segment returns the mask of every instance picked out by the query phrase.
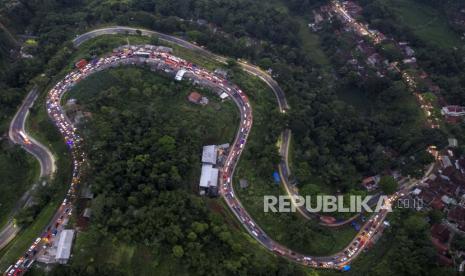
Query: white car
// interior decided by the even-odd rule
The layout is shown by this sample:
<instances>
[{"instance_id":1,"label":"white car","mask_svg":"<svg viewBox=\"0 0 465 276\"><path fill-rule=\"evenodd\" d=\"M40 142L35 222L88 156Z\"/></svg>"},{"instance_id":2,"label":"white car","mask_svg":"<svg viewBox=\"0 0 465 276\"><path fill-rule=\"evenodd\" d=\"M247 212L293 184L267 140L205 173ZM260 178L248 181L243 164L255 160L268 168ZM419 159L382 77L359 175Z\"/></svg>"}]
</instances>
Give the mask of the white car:
<instances>
[{"instance_id":1,"label":"white car","mask_svg":"<svg viewBox=\"0 0 465 276\"><path fill-rule=\"evenodd\" d=\"M37 245L39 242L40 244L41 238L39 237L35 240L34 245Z\"/></svg>"}]
</instances>

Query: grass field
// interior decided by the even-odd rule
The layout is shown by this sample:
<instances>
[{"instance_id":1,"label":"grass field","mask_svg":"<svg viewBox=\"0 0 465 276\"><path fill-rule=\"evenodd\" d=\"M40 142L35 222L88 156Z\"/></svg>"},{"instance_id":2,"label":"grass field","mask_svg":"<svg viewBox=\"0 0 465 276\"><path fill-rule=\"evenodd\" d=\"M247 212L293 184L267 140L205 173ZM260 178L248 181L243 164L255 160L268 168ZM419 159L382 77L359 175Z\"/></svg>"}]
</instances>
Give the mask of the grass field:
<instances>
[{"instance_id":1,"label":"grass field","mask_svg":"<svg viewBox=\"0 0 465 276\"><path fill-rule=\"evenodd\" d=\"M299 36L300 36L302 43L302 47L307 54L311 57L313 61L320 65L325 66L329 66L330 64L328 58L321 48L320 43L320 39L318 35L312 32L308 26L307 26L310 21L303 17L297 17L300 24Z\"/></svg>"},{"instance_id":2,"label":"grass field","mask_svg":"<svg viewBox=\"0 0 465 276\"><path fill-rule=\"evenodd\" d=\"M448 48L464 44L460 40L459 35L450 29L444 14L430 6L411 0L390 0L391 5L390 5L400 19L401 18L402 23L410 27L419 38L425 41L431 42L441 47Z\"/></svg>"},{"instance_id":3,"label":"grass field","mask_svg":"<svg viewBox=\"0 0 465 276\"><path fill-rule=\"evenodd\" d=\"M311 58L316 64L323 66L330 66L330 63L326 55L321 48L319 36L311 31L307 24L310 23L310 18L307 16L293 15L291 16L300 23L299 36L302 43L301 47ZM281 0L272 0L267 2L269 5L284 13L290 13L285 3ZM311 14L311 11L308 11L308 14Z\"/></svg>"}]
</instances>

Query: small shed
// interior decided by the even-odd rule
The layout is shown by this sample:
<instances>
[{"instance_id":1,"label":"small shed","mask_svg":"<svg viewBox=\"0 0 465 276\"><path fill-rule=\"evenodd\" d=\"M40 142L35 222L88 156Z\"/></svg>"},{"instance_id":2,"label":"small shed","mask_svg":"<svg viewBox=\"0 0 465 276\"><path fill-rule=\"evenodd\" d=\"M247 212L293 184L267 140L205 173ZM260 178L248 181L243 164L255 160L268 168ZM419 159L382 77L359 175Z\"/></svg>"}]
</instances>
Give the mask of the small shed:
<instances>
[{"instance_id":1,"label":"small shed","mask_svg":"<svg viewBox=\"0 0 465 276\"><path fill-rule=\"evenodd\" d=\"M89 208L86 208L84 211L82 216L85 218L90 219L92 212L93 211Z\"/></svg>"}]
</instances>

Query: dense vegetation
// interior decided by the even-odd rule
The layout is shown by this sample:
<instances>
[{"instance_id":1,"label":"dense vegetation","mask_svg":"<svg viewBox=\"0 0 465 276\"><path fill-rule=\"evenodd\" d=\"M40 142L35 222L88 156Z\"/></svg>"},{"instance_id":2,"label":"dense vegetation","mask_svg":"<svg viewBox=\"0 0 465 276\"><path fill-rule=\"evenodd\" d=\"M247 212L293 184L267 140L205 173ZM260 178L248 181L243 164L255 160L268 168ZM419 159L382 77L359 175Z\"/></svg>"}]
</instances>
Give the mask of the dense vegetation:
<instances>
[{"instance_id":1,"label":"dense vegetation","mask_svg":"<svg viewBox=\"0 0 465 276\"><path fill-rule=\"evenodd\" d=\"M391 160L382 154L383 149L398 149L399 144L417 144L418 135L399 135L388 130L383 124L391 118L380 118L374 122L369 122L336 98L334 89L327 86L333 79L327 76L304 48L299 33L300 23L287 12L268 4L250 0L240 1L184 1L137 1L133 2L111 1L102 3L94 1L50 1L45 4L36 2L20 5L5 11L8 17L15 17L15 22L30 23L28 31L40 34L38 61L50 60L46 77L52 77L64 63L69 54L66 48L55 55L57 47L68 38L69 34L100 23L113 22L120 24L133 24L171 33L176 32L206 46L211 50L234 57L248 58L264 67L273 69L273 73L286 92L293 110L289 117L289 124L295 135L296 156L300 182L306 183L318 175L324 183L348 190L355 187L362 176L378 172L388 166ZM304 1L300 4L294 1L287 3L290 11L303 10L320 4L320 1ZM32 70L39 72L38 63L31 61L23 75ZM402 110L390 110L384 114L403 117ZM381 104L392 103L388 97L383 99ZM392 144L392 137L400 141ZM200 20L206 20L211 26ZM31 76L20 76L25 79Z\"/></svg>"},{"instance_id":2,"label":"dense vegetation","mask_svg":"<svg viewBox=\"0 0 465 276\"><path fill-rule=\"evenodd\" d=\"M29 185L36 181L36 171L32 159L17 146L13 146L9 145L8 140L0 140L0 175L4 177L0 177L0 227L2 227L8 216L17 204L19 200L27 189ZM28 166L32 169L23 173L18 173L24 170L24 166Z\"/></svg>"},{"instance_id":3,"label":"dense vegetation","mask_svg":"<svg viewBox=\"0 0 465 276\"><path fill-rule=\"evenodd\" d=\"M431 74L433 79L440 87L442 96L451 104L465 105L465 97L462 88L465 82L465 62L463 59L463 41L456 44L447 43L445 47L441 46L435 36L435 31L444 33L444 30L435 30L429 27L423 27L429 34L422 36L415 31L416 26L399 20L399 16L395 9L390 5L381 1L372 1L366 0L361 2L366 5L363 15L373 26L390 35L400 41L404 40L409 41L416 52L417 59L419 64L427 73ZM451 3L440 1L422 1L418 0L418 2L424 3L436 11L438 17L428 17L427 20L434 22L438 21L447 25L446 8L450 8ZM448 35L453 37L459 41L459 34L453 33ZM414 14L419 18L423 14ZM411 4L413 6L422 4Z\"/></svg>"},{"instance_id":4,"label":"dense vegetation","mask_svg":"<svg viewBox=\"0 0 465 276\"><path fill-rule=\"evenodd\" d=\"M388 217L391 226L385 230L387 231L378 242L377 246L371 249L369 254L363 256L353 264L353 270L348 273L350 275L453 275L453 269L441 267L436 264L436 252L430 241L429 230L431 226L426 220L425 216L409 209L398 209Z\"/></svg>"},{"instance_id":5,"label":"dense vegetation","mask_svg":"<svg viewBox=\"0 0 465 276\"><path fill-rule=\"evenodd\" d=\"M92 168L85 182L91 185L96 197L92 202L93 222L87 234L94 238L82 240L78 237L78 246L91 251L83 254L78 251L72 266L66 269L66 273L104 273L122 274L127 268L120 266L110 267L110 257L98 266L88 260L94 257L92 250L102 238L130 246L143 246L147 254L147 263L156 263L153 268L161 273L167 268L153 259L161 256L174 266L168 273L180 275L188 272L197 275L213 275L257 273L263 275L280 271L287 273L298 272L294 268L280 265L269 255L260 250L247 251L249 241L241 241L237 229L229 226L221 215L224 211L222 205L216 204L215 213L207 209L206 200L192 194L197 187L201 148L204 144L229 142L233 137L238 121L236 108L231 101L220 103L216 95L202 91L211 100L206 107L197 106L187 102L187 95L193 88L185 83L179 84L145 70L130 68L122 68L99 73L90 77L69 93L77 98L83 110L92 112L92 116L82 126ZM56 274L64 273L60 267Z\"/></svg>"},{"instance_id":6,"label":"dense vegetation","mask_svg":"<svg viewBox=\"0 0 465 276\"><path fill-rule=\"evenodd\" d=\"M39 0L35 1L13 1L14 5L2 5L0 22L11 32L37 35L37 45L30 50L34 58L9 60L8 69L0 72L0 88L3 92L0 98L0 116L8 118L20 101L30 80L44 88L68 62L72 54L72 45L68 41L77 33L101 24L135 25L176 34L197 42L216 52L238 58L246 58L266 69L271 68L275 77L285 91L292 108L287 122L293 131L295 177L304 188L314 183L323 184L312 190L315 194L321 189L349 191L356 188L361 177L391 167L402 167L408 173L416 174L428 160L425 156L416 154L428 144L443 141L441 133L428 131L417 125L417 113L406 98L405 88L398 80L384 81L373 78L361 82L341 69L336 53L340 46L330 30L322 37L326 54L331 60L333 68L322 68L307 51L299 35L302 25L292 17L293 13L305 14L324 1L285 1L290 13L262 1L249 0L235 1L194 0L174 1L102 1ZM96 238L108 234L123 241L133 240L148 247L150 256L169 255L174 265L200 273L206 270L250 273L255 268L258 274L272 273L293 274L294 266L270 265L269 256L247 255L244 250L234 249L232 240L237 238L231 229L222 227L222 220L206 211L202 201L192 195L190 186L196 178L192 164L197 163L201 143L208 141L201 137L203 124L186 114L177 114L158 103L156 111L153 105L145 105L157 99L138 100L140 95L158 97L159 93L167 95L183 87L165 85L148 86L129 80L125 89L109 88L95 96L97 102L106 107L101 109L95 102L86 105L96 115L88 127L92 132L87 133L93 142L88 149L95 171L91 180L97 193L95 220L100 222L90 229L90 236ZM375 27L409 40L418 48L417 55L422 66L431 73L440 86L448 91L447 98L455 103L465 102L460 90L464 73L462 54L450 49L440 49L415 38L405 26L396 25L395 15L385 5L378 11L376 6L384 1L363 1L375 3L365 15ZM121 273L118 267L92 264L87 255L81 263L76 262L67 272L94 274ZM338 99L340 92L356 89L368 100L371 106L365 114ZM197 252L217 253L216 246L222 250L224 263L213 269L213 263L200 263ZM276 160L272 151L260 157L270 163L257 163L261 176L265 175ZM302 238L314 237L296 227L295 244ZM203 233L197 233L193 222L209 226ZM412 265L427 266L422 258L409 259ZM217 129L210 134L233 137ZM199 128L192 128L188 121L199 122ZM266 139L276 138L276 133L271 133ZM401 265L392 271L403 272ZM160 204L172 200L178 204ZM392 259L398 258L394 253L389 253ZM146 127L157 131L145 132ZM264 267L258 269L259 259ZM131 101L120 101L129 96ZM206 239L199 243L201 234ZM208 25L198 18L214 24ZM177 205L179 210L170 208Z\"/></svg>"},{"instance_id":7,"label":"dense vegetation","mask_svg":"<svg viewBox=\"0 0 465 276\"><path fill-rule=\"evenodd\" d=\"M321 35L324 42L324 49L333 62L338 74L339 81L336 87L337 94L344 98L344 94L356 91L348 96L364 98L361 104L354 104L356 110L348 109L344 115L357 112L361 115L356 122L348 118L337 117L338 122L346 123L353 128L366 130L358 133L353 131L349 134L343 133L342 137L337 139L333 142L346 140L344 151L334 156L351 156L352 162L359 171L378 173L389 167L393 169L399 169L403 175L421 176L423 166L431 162L431 158L424 150L427 146L432 144L442 146L446 143L443 131L439 130L433 130L425 128L424 119L416 101L398 75L391 75L381 78L376 75L376 71L368 69L366 78L358 75L346 61L355 47L355 39L351 38L350 33L338 36L336 32L340 27L337 23L325 25ZM347 164L342 167L347 169ZM412 162L412 156L416 160Z\"/></svg>"}]
</instances>

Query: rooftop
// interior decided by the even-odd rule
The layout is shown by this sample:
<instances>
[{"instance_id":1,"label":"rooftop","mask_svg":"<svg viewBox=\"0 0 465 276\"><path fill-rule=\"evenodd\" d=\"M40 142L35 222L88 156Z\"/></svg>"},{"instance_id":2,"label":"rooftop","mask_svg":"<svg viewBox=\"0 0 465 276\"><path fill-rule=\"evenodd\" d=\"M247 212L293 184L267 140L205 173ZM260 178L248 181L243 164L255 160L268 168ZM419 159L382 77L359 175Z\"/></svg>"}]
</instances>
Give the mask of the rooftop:
<instances>
[{"instance_id":1,"label":"rooftop","mask_svg":"<svg viewBox=\"0 0 465 276\"><path fill-rule=\"evenodd\" d=\"M202 95L197 92L193 91L195 92L191 92L188 97L188 100L193 103L199 103L201 99Z\"/></svg>"},{"instance_id":2,"label":"rooftop","mask_svg":"<svg viewBox=\"0 0 465 276\"><path fill-rule=\"evenodd\" d=\"M179 69L181 70L177 71L175 78L175 80L180 81L181 81L183 77L186 72L187 71L183 69Z\"/></svg>"},{"instance_id":3,"label":"rooftop","mask_svg":"<svg viewBox=\"0 0 465 276\"><path fill-rule=\"evenodd\" d=\"M217 159L217 155L216 146L214 145L203 146L202 161L203 163L216 164Z\"/></svg>"},{"instance_id":4,"label":"rooftop","mask_svg":"<svg viewBox=\"0 0 465 276\"><path fill-rule=\"evenodd\" d=\"M74 230L63 230L60 235L60 237L57 248L56 259L59 263L61 259L66 261L69 259L71 252L71 248L74 236Z\"/></svg>"},{"instance_id":5,"label":"rooftop","mask_svg":"<svg viewBox=\"0 0 465 276\"><path fill-rule=\"evenodd\" d=\"M202 167L201 176L199 185L203 188L216 187L218 182L218 169L213 167L211 164L203 164Z\"/></svg>"}]
</instances>

